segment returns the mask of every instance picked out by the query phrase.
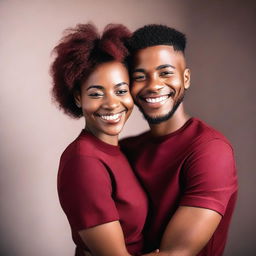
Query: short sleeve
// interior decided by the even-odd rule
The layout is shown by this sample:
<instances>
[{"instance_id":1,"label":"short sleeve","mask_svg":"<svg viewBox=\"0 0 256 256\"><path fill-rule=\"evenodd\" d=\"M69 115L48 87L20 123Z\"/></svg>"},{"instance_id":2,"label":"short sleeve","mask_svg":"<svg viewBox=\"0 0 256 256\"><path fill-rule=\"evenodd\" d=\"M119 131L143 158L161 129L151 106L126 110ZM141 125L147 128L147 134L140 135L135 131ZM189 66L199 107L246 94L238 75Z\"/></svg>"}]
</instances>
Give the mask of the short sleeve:
<instances>
[{"instance_id":1,"label":"short sleeve","mask_svg":"<svg viewBox=\"0 0 256 256\"><path fill-rule=\"evenodd\" d=\"M112 195L112 185L110 176L105 166L97 159L85 156L78 155L71 158L60 171L58 179L58 190L60 202L63 209L66 214L72 228L78 231L84 229L119 219L119 216Z\"/></svg>"},{"instance_id":2,"label":"short sleeve","mask_svg":"<svg viewBox=\"0 0 256 256\"><path fill-rule=\"evenodd\" d=\"M181 198L180 205L199 207L210 209L216 211L222 215L224 215L230 198L237 190L237 180L235 164L232 147L221 139L214 139L197 147L188 158L184 167L184 183L185 187L184 196Z\"/></svg>"}]
</instances>

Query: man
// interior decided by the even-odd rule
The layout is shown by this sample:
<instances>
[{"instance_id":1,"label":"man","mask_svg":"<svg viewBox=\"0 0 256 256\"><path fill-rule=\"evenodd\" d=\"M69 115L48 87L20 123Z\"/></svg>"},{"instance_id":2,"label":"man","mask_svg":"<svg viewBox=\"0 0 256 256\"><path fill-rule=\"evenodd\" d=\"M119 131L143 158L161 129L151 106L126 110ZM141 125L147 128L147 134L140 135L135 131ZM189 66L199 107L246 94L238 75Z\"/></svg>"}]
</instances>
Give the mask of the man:
<instances>
[{"instance_id":1,"label":"man","mask_svg":"<svg viewBox=\"0 0 256 256\"><path fill-rule=\"evenodd\" d=\"M149 221L145 231L146 237L146 250L151 251L160 248L160 255L189 256L193 255L208 256L217 256L222 255L226 242L228 229L235 204L237 195L237 178L232 147L224 136L197 118L190 117L184 109L183 98L190 85L190 71L187 67L184 54L186 43L185 35L171 28L161 25L148 25L136 30L130 41L130 48L132 53L131 66L131 92L137 105L150 126L150 131L137 136L126 139L121 142L122 147L149 196L151 205Z\"/></svg>"}]
</instances>

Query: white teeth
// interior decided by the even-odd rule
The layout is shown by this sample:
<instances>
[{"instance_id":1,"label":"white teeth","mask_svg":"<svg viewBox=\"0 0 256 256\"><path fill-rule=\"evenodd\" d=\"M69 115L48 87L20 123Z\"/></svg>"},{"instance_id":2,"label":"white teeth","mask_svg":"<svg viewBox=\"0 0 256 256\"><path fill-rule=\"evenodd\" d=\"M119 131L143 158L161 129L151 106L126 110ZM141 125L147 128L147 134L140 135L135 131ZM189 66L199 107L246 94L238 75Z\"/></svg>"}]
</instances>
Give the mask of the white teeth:
<instances>
[{"instance_id":1,"label":"white teeth","mask_svg":"<svg viewBox=\"0 0 256 256\"><path fill-rule=\"evenodd\" d=\"M114 120L118 119L121 115L123 113L117 113L119 114L109 115L103 115L99 116L103 119L108 120Z\"/></svg>"},{"instance_id":2,"label":"white teeth","mask_svg":"<svg viewBox=\"0 0 256 256\"><path fill-rule=\"evenodd\" d=\"M147 101L145 102L152 103L157 103L165 100L169 97L167 96L160 96L162 97L152 98L148 98L144 99Z\"/></svg>"}]
</instances>

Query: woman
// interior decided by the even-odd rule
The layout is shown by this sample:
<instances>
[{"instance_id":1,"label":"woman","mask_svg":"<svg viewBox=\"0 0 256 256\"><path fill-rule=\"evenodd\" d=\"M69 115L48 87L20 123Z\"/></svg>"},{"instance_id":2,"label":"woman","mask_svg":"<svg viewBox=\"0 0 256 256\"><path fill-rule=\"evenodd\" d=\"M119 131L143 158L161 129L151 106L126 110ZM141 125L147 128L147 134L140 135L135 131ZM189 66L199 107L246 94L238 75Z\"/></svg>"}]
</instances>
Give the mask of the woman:
<instances>
[{"instance_id":1,"label":"woman","mask_svg":"<svg viewBox=\"0 0 256 256\"><path fill-rule=\"evenodd\" d=\"M119 149L118 144L118 136L131 112L133 107L133 103L129 90L129 80L128 73L124 60L128 53L124 43L131 34L123 25L110 25L106 27L101 38L92 24L79 25L63 38L59 45L55 48L56 58L51 67L51 73L53 77L53 95L62 110L68 115L78 118L84 116L86 124L78 138L69 145L61 156L58 177L58 192L61 205L67 217L71 227L73 240L77 246L76 255L85 255L88 251L94 256L100 256L109 255L113 256L140 255L143 243L142 232L147 212L147 201L146 196L135 177L126 159Z\"/></svg>"}]
</instances>

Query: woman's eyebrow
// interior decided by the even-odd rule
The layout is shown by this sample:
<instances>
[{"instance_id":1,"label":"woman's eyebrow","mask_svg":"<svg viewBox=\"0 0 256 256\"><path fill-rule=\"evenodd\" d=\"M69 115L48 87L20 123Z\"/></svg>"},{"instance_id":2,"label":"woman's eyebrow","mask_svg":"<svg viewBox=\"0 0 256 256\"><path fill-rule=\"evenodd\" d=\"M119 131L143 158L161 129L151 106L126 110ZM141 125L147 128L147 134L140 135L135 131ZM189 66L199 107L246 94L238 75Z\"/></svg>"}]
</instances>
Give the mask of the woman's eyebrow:
<instances>
[{"instance_id":1,"label":"woman's eyebrow","mask_svg":"<svg viewBox=\"0 0 256 256\"><path fill-rule=\"evenodd\" d=\"M127 85L127 86L129 85L125 82L122 82L117 84L116 83L115 87L119 87L123 85Z\"/></svg>"},{"instance_id":2,"label":"woman's eyebrow","mask_svg":"<svg viewBox=\"0 0 256 256\"><path fill-rule=\"evenodd\" d=\"M94 88L103 90L105 88L103 86L99 85L93 85L89 86L86 90L88 91L90 89Z\"/></svg>"}]
</instances>

